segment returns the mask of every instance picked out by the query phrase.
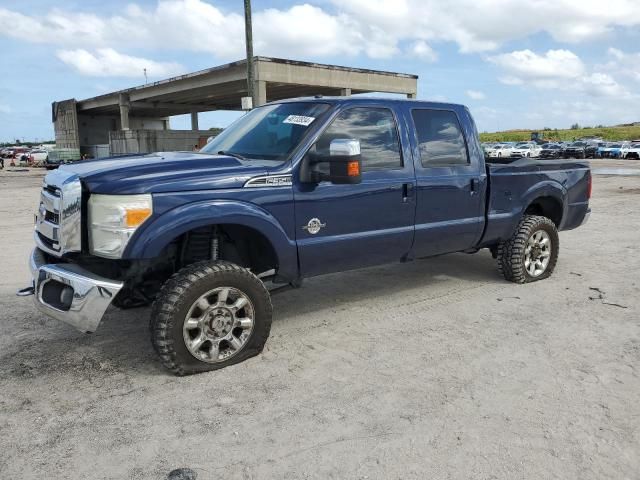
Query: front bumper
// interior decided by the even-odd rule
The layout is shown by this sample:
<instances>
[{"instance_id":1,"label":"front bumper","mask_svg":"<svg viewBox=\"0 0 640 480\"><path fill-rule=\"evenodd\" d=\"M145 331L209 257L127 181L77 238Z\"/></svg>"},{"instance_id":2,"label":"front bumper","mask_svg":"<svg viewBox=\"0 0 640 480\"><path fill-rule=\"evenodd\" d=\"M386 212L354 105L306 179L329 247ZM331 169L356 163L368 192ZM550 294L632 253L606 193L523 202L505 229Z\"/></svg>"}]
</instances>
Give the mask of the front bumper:
<instances>
[{"instance_id":1,"label":"front bumper","mask_svg":"<svg viewBox=\"0 0 640 480\"><path fill-rule=\"evenodd\" d=\"M71 325L83 332L95 332L106 310L123 286L123 283L98 276L75 264L62 263L47 264L44 253L36 247L32 252L29 262L34 284L34 302L39 311L51 317Z\"/></svg>"}]
</instances>

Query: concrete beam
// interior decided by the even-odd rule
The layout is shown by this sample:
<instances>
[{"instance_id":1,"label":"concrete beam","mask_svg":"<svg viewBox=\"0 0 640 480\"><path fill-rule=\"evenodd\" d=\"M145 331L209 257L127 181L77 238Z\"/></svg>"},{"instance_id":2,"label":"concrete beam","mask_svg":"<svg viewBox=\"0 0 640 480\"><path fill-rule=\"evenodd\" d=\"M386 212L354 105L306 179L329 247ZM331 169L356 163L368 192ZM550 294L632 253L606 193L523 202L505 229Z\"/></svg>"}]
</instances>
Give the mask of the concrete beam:
<instances>
[{"instance_id":1,"label":"concrete beam","mask_svg":"<svg viewBox=\"0 0 640 480\"><path fill-rule=\"evenodd\" d=\"M189 104L165 102L145 101L138 101L129 103L132 109L168 109L190 111L194 111L196 112L214 110L215 106L196 104Z\"/></svg>"},{"instance_id":2,"label":"concrete beam","mask_svg":"<svg viewBox=\"0 0 640 480\"><path fill-rule=\"evenodd\" d=\"M417 94L417 78L407 75L368 71L355 71L347 69L335 69L319 66L271 62L257 60L256 65L256 80L278 83L306 85L339 89L348 89L375 92L381 92L405 94Z\"/></svg>"},{"instance_id":3,"label":"concrete beam","mask_svg":"<svg viewBox=\"0 0 640 480\"><path fill-rule=\"evenodd\" d=\"M191 114L191 130L199 130L198 123L198 112L196 111L192 111Z\"/></svg>"}]
</instances>

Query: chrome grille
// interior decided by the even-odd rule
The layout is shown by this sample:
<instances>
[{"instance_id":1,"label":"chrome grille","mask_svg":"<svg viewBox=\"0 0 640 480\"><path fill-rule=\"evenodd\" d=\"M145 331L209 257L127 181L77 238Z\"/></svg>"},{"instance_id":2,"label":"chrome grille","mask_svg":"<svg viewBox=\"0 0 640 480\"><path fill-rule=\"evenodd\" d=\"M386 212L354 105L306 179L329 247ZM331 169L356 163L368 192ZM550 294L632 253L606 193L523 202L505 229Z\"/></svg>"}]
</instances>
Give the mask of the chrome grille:
<instances>
[{"instance_id":1,"label":"chrome grille","mask_svg":"<svg viewBox=\"0 0 640 480\"><path fill-rule=\"evenodd\" d=\"M45 178L40 198L40 202L36 216L35 235L36 242L41 249L53 255L60 256L68 252L79 251L81 246L81 214L81 189L80 182L76 175L58 170L49 174Z\"/></svg>"}]
</instances>

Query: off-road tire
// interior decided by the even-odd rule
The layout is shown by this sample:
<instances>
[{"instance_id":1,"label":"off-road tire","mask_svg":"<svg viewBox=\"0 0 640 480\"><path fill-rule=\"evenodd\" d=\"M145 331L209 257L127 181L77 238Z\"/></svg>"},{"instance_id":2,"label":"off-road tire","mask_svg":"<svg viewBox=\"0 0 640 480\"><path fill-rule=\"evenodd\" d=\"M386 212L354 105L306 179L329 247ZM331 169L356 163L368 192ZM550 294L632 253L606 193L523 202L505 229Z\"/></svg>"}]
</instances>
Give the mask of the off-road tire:
<instances>
[{"instance_id":1,"label":"off-road tire","mask_svg":"<svg viewBox=\"0 0 640 480\"><path fill-rule=\"evenodd\" d=\"M272 305L270 295L262 281L246 269L232 263L219 261L204 261L187 266L176 273L164 284L151 309L150 328L152 345L159 356L163 365L170 371L179 376L220 369L243 361L258 354L262 351L270 332L272 317ZM248 295L255 310L254 326L250 337L242 349L227 360L216 363L208 363L195 358L186 347L183 335L183 323L190 308L197 299L206 292L221 286L236 288Z\"/></svg>"},{"instance_id":2,"label":"off-road tire","mask_svg":"<svg viewBox=\"0 0 640 480\"><path fill-rule=\"evenodd\" d=\"M540 280L547 278L552 274L557 262L559 250L559 238L557 229L555 225L549 218L535 215L525 215L520 222L514 234L509 240L501 242L498 246L497 257L498 269L505 279L512 282L522 284ZM551 240L551 255L546 270L540 275L535 277L530 275L525 266L525 247L531 235L540 230L544 230L549 236Z\"/></svg>"}]
</instances>

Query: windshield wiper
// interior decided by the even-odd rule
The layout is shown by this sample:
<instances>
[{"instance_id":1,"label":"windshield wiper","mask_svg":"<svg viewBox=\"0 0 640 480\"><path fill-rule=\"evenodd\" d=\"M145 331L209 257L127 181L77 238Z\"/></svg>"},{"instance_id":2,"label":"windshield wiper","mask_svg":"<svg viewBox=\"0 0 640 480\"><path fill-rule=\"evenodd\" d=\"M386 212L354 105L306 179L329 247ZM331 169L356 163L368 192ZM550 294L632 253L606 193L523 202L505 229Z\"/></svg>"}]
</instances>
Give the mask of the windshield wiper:
<instances>
[{"instance_id":1,"label":"windshield wiper","mask_svg":"<svg viewBox=\"0 0 640 480\"><path fill-rule=\"evenodd\" d=\"M234 152L221 150L222 151L218 151L217 154L222 155L226 155L231 156L238 159L243 160L247 160L246 157Z\"/></svg>"}]
</instances>

